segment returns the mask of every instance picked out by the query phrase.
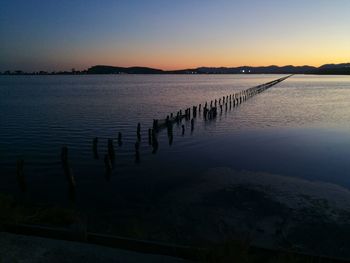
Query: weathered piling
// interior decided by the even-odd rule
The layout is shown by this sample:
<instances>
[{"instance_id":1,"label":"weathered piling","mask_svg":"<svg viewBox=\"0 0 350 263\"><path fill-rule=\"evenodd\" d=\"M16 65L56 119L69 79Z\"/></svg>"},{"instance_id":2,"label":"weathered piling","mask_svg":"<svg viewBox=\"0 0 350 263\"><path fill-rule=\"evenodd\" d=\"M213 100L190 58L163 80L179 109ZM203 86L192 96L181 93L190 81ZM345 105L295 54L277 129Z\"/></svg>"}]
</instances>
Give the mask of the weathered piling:
<instances>
[{"instance_id":1,"label":"weathered piling","mask_svg":"<svg viewBox=\"0 0 350 263\"><path fill-rule=\"evenodd\" d=\"M156 153L158 149L158 145L159 145L158 143L157 134L153 129L152 131L152 145L153 149L152 153L154 154Z\"/></svg>"},{"instance_id":2,"label":"weathered piling","mask_svg":"<svg viewBox=\"0 0 350 263\"><path fill-rule=\"evenodd\" d=\"M175 121L178 125L180 121L180 119L179 112L177 112L175 119Z\"/></svg>"},{"instance_id":3,"label":"weathered piling","mask_svg":"<svg viewBox=\"0 0 350 263\"><path fill-rule=\"evenodd\" d=\"M148 129L148 141L149 145L152 145L152 129Z\"/></svg>"},{"instance_id":4,"label":"weathered piling","mask_svg":"<svg viewBox=\"0 0 350 263\"><path fill-rule=\"evenodd\" d=\"M171 122L168 122L167 127L167 131L169 143L169 145L172 145L173 139L173 126Z\"/></svg>"},{"instance_id":5,"label":"weathered piling","mask_svg":"<svg viewBox=\"0 0 350 263\"><path fill-rule=\"evenodd\" d=\"M153 131L154 133L158 132L158 121L159 120L155 119L153 121Z\"/></svg>"},{"instance_id":6,"label":"weathered piling","mask_svg":"<svg viewBox=\"0 0 350 263\"><path fill-rule=\"evenodd\" d=\"M118 146L122 146L122 133L120 132L118 132L118 139L117 137Z\"/></svg>"},{"instance_id":7,"label":"weathered piling","mask_svg":"<svg viewBox=\"0 0 350 263\"><path fill-rule=\"evenodd\" d=\"M135 153L135 163L138 163L136 164L140 163L140 153L141 152L137 151Z\"/></svg>"},{"instance_id":8,"label":"weathered piling","mask_svg":"<svg viewBox=\"0 0 350 263\"><path fill-rule=\"evenodd\" d=\"M76 188L75 187L76 185L74 176L68 160L68 148L67 146L63 146L61 152L61 159L63 170L68 182L71 189L71 190Z\"/></svg>"},{"instance_id":9,"label":"weathered piling","mask_svg":"<svg viewBox=\"0 0 350 263\"><path fill-rule=\"evenodd\" d=\"M138 163L140 162L140 142L138 141L136 141L134 147L135 145L135 162Z\"/></svg>"},{"instance_id":10,"label":"weathered piling","mask_svg":"<svg viewBox=\"0 0 350 263\"><path fill-rule=\"evenodd\" d=\"M110 157L109 154L105 154L104 158L105 170L106 179L109 180L110 180L110 179L112 172L112 162Z\"/></svg>"},{"instance_id":11,"label":"weathered piling","mask_svg":"<svg viewBox=\"0 0 350 263\"><path fill-rule=\"evenodd\" d=\"M173 141L173 134L171 134L168 136L168 140L170 147L172 145Z\"/></svg>"},{"instance_id":12,"label":"weathered piling","mask_svg":"<svg viewBox=\"0 0 350 263\"><path fill-rule=\"evenodd\" d=\"M137 137L138 141L141 141L141 125L139 122L137 125Z\"/></svg>"},{"instance_id":13,"label":"weathered piling","mask_svg":"<svg viewBox=\"0 0 350 263\"><path fill-rule=\"evenodd\" d=\"M216 118L217 114L217 108L216 106L213 110L214 118Z\"/></svg>"},{"instance_id":14,"label":"weathered piling","mask_svg":"<svg viewBox=\"0 0 350 263\"><path fill-rule=\"evenodd\" d=\"M98 137L95 137L93 140L93 149L94 159L97 159L95 160L99 159L98 152L98 145L97 147L98 143Z\"/></svg>"},{"instance_id":15,"label":"weathered piling","mask_svg":"<svg viewBox=\"0 0 350 263\"><path fill-rule=\"evenodd\" d=\"M182 125L182 137L185 133L185 125Z\"/></svg>"},{"instance_id":16,"label":"weathered piling","mask_svg":"<svg viewBox=\"0 0 350 263\"><path fill-rule=\"evenodd\" d=\"M203 117L206 121L207 119L208 110L207 107L204 107L203 113Z\"/></svg>"},{"instance_id":17,"label":"weathered piling","mask_svg":"<svg viewBox=\"0 0 350 263\"><path fill-rule=\"evenodd\" d=\"M115 152L114 147L113 139L108 139L108 154L111 160L114 160L115 156Z\"/></svg>"},{"instance_id":18,"label":"weathered piling","mask_svg":"<svg viewBox=\"0 0 350 263\"><path fill-rule=\"evenodd\" d=\"M208 112L208 119L211 120L216 118L217 114L217 107L212 107Z\"/></svg>"},{"instance_id":19,"label":"weathered piling","mask_svg":"<svg viewBox=\"0 0 350 263\"><path fill-rule=\"evenodd\" d=\"M191 121L191 132L193 132L194 128L194 118L192 118Z\"/></svg>"},{"instance_id":20,"label":"weathered piling","mask_svg":"<svg viewBox=\"0 0 350 263\"><path fill-rule=\"evenodd\" d=\"M139 151L140 149L140 142L138 141L136 141L134 145L135 149L135 151Z\"/></svg>"},{"instance_id":21,"label":"weathered piling","mask_svg":"<svg viewBox=\"0 0 350 263\"><path fill-rule=\"evenodd\" d=\"M291 76L288 76L244 90L227 95L214 100L210 100L210 108L208 108L208 101L205 102L203 109L203 120L211 119L210 120L215 118L217 114L217 103L220 108L221 115L223 110L223 106L225 106L225 111L232 108L232 107L236 107L251 97L262 92L263 91L284 80ZM173 114L168 115L164 124L163 120L159 125L158 120L153 119L153 132L156 133L160 130L176 122L179 126L182 119L191 120L191 108L186 108L183 116L182 110L178 111L175 118L174 118ZM202 107L199 103L199 107L195 106L192 106L192 113L193 119L196 118L197 110L201 113ZM184 134L184 127L183 132Z\"/></svg>"},{"instance_id":22,"label":"weathered piling","mask_svg":"<svg viewBox=\"0 0 350 263\"><path fill-rule=\"evenodd\" d=\"M196 118L197 114L197 107L195 106L192 107L193 117Z\"/></svg>"},{"instance_id":23,"label":"weathered piling","mask_svg":"<svg viewBox=\"0 0 350 263\"><path fill-rule=\"evenodd\" d=\"M17 179L19 187L21 191L22 192L26 192L27 188L27 186L24 174L24 161L23 159L19 159L18 158L16 167L17 173Z\"/></svg>"}]
</instances>

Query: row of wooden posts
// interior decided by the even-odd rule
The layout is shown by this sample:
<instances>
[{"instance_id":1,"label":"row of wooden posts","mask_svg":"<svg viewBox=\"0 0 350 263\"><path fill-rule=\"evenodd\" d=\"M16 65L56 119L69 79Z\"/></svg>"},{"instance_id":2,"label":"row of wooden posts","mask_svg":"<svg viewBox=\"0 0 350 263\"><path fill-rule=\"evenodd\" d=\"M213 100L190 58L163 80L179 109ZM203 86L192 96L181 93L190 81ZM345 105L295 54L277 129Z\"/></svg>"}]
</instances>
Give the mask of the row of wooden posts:
<instances>
[{"instance_id":1,"label":"row of wooden posts","mask_svg":"<svg viewBox=\"0 0 350 263\"><path fill-rule=\"evenodd\" d=\"M216 119L219 109L221 114L224 107L226 112L227 110L237 106L248 99L256 95L290 77L291 76L287 76L276 80L253 87L239 92L224 96L214 100L211 100L210 103L206 102L203 107L203 117L205 121ZM181 109L174 114L172 113L163 120L153 119L153 129L149 129L149 134L153 134L152 138L156 138L157 133L161 130L166 128L168 130L169 140L170 145L172 141L172 136L173 124L180 124L183 119L190 121L191 125L191 133L194 129L194 125L197 113L201 114L202 110L202 104L201 104L190 107L184 110L184 113ZM182 124L182 136L185 132L185 125ZM158 141L153 145L154 151L158 146ZM192 119L191 116L191 111L192 113Z\"/></svg>"},{"instance_id":2,"label":"row of wooden posts","mask_svg":"<svg viewBox=\"0 0 350 263\"><path fill-rule=\"evenodd\" d=\"M194 129L194 124L197 113L201 114L203 110L203 117L206 122L215 119L217 116L219 107L221 114L224 106L226 112L229 106L229 108L235 107L250 98L286 79L291 76L287 76L270 82L235 93L210 101L210 103L205 102L203 109L201 104L185 109L185 111L179 110L175 115L172 113L163 120L154 119L152 128L148 129L148 142L153 148L152 153L156 153L158 148L158 134L162 129L166 128L168 132L169 144L172 144L173 136L173 125L176 124L180 125L183 119L191 122L191 133ZM68 158L68 146L63 146L61 150L61 161L63 170L69 185L70 192L74 195L76 183ZM104 161L106 173L106 178L109 179L112 173L115 158L114 139L108 139L107 148L107 152L104 156ZM20 158L17 162L17 179L21 191L25 192L27 188L24 172L24 160ZM135 143L135 161L139 163L140 159L141 127L141 124L137 123L136 134L137 139ZM99 159L98 148L98 137L93 138L93 153L95 159ZM122 146L122 135L119 131L117 139L118 146ZM182 134L183 136L185 133L185 125L181 124Z\"/></svg>"}]
</instances>

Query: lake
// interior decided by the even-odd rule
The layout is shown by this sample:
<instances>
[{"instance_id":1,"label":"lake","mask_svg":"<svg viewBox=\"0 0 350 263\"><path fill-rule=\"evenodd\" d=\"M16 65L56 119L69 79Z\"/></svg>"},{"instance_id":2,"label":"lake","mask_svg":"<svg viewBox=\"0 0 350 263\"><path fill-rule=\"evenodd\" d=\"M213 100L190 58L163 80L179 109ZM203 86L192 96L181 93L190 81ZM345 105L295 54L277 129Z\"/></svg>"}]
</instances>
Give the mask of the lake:
<instances>
[{"instance_id":1,"label":"lake","mask_svg":"<svg viewBox=\"0 0 350 263\"><path fill-rule=\"evenodd\" d=\"M159 134L159 148L156 154L152 154L152 148L148 143L148 128L152 127L152 119L163 119L170 113L212 100L282 77L282 75L82 75L78 76L0 76L0 155L1 177L0 191L21 196L16 178L16 162L19 157L24 159L24 169L28 190L24 195L27 200L65 206L70 204L67 181L62 170L60 156L62 146L66 145L77 185L74 206L87 214L93 231L107 232L112 229L123 235L188 244L196 244L233 237L249 238L259 245L287 247L293 245L307 252L349 257L350 211L350 76L329 76L295 75L234 108L225 111L212 121L206 121L199 114L191 133L189 121L182 121L186 128L184 136L180 126L174 125L174 139L169 143L166 129ZM107 151L107 138L114 138L116 155L112 175L106 178L103 156ZM141 122L141 137L140 160L135 163L136 126ZM99 159L95 159L92 150L92 139L98 137ZM122 132L122 146L116 143L118 132Z\"/></svg>"}]
</instances>

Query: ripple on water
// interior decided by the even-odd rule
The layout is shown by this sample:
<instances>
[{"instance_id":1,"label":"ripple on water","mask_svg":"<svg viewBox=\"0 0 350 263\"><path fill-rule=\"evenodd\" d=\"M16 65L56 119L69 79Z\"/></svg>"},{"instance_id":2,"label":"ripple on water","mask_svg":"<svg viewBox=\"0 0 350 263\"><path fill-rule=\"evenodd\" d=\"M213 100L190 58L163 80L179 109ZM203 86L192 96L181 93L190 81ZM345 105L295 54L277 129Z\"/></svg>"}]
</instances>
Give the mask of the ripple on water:
<instances>
[{"instance_id":1,"label":"ripple on water","mask_svg":"<svg viewBox=\"0 0 350 263\"><path fill-rule=\"evenodd\" d=\"M152 128L152 118L163 118L170 113L194 105L198 105L222 96L278 78L278 75L220 75L216 76L55 76L49 79L43 76L31 77L0 77L0 97L5 103L0 103L0 115L2 122L0 129L0 163L4 170L13 172L12 167L20 156L25 158L28 173L49 174L57 174L60 169L60 153L62 145L68 145L70 159L75 169L84 173L86 178L94 177L94 173L104 170L103 156L107 153L107 138L115 138L115 148L118 167L123 167L123 174L131 174L134 169L141 169L146 166L146 162L160 159L164 163L177 161L181 163L182 156L195 159L198 154L212 156L220 154L219 138L228 137L236 139L235 145L239 144L241 134L250 134L252 142L264 136L260 131L284 128L313 128L336 127L337 129L350 130L350 77L334 77L295 76L254 97L241 105L218 116L215 121L205 122L200 114L195 122L194 132L190 132L190 122L184 122L186 128L185 135L181 136L181 127L174 126L172 146L170 146L166 131L160 132L158 153L167 157L162 159L152 154L152 148L148 144L148 128ZM136 125L139 121L142 127L141 158L140 164L135 164ZM92 141L93 137L98 137L99 160L93 160ZM116 140L119 131L123 135L123 145L118 147ZM250 152L252 156L261 154L257 151ZM276 141L283 140L283 136L276 136ZM275 141L266 140L270 144ZM190 156L194 151L197 155ZM233 152L238 150L232 147Z\"/></svg>"}]
</instances>

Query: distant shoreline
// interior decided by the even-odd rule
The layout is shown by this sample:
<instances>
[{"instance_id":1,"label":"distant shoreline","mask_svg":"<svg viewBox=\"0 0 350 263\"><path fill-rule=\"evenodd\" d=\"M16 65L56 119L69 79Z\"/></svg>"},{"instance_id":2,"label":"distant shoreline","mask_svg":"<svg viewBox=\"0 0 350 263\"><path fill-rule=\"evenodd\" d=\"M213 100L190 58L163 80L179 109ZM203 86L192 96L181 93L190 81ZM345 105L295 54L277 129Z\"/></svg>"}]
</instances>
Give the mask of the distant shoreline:
<instances>
[{"instance_id":1,"label":"distant shoreline","mask_svg":"<svg viewBox=\"0 0 350 263\"><path fill-rule=\"evenodd\" d=\"M329 73L325 74L317 73L192 73L194 74L188 73L164 73L160 74L154 73L119 73L121 74L115 73L80 73L76 74L68 73L61 73L57 74L53 73L47 73L43 74L39 73L33 73L11 74L4 74L0 73L0 76L89 76L87 75L94 76L106 76L111 75L109 76L130 75L184 75L278 75L286 75L290 74L297 75L304 75L327 76L350 76L350 73L343 74Z\"/></svg>"},{"instance_id":2,"label":"distant shoreline","mask_svg":"<svg viewBox=\"0 0 350 263\"><path fill-rule=\"evenodd\" d=\"M77 71L73 69L70 71L48 72L44 71L32 72L25 72L21 70L11 71L8 70L0 73L0 75L108 75L131 74L163 75L167 74L176 75L181 75L206 74L210 75L225 74L296 74L329 75L350 75L350 63L345 63L341 64L326 64L319 67L305 66L292 66L290 65L281 67L272 65L273 66L253 67L249 66L233 67L200 67L191 69L167 70L145 67L121 67L102 65L93 66L87 69L88 70Z\"/></svg>"}]
</instances>

